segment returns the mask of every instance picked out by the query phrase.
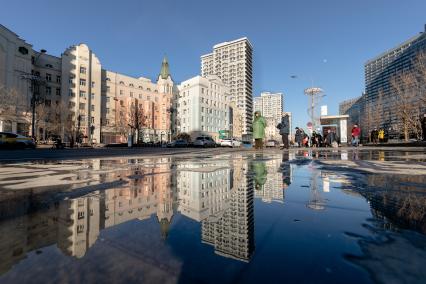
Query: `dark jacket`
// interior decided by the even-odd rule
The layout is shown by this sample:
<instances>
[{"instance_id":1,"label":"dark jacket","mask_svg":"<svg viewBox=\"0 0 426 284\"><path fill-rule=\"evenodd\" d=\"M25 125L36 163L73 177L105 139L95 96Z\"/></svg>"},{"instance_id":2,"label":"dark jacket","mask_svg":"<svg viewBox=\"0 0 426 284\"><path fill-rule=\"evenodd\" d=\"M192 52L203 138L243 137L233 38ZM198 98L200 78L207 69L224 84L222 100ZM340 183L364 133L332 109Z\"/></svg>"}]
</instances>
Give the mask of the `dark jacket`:
<instances>
[{"instance_id":1,"label":"dark jacket","mask_svg":"<svg viewBox=\"0 0 426 284\"><path fill-rule=\"evenodd\" d=\"M279 134L282 135L288 135L290 132L289 117L287 116L283 116L285 117L282 117L281 121L277 126L277 127L279 130Z\"/></svg>"}]
</instances>

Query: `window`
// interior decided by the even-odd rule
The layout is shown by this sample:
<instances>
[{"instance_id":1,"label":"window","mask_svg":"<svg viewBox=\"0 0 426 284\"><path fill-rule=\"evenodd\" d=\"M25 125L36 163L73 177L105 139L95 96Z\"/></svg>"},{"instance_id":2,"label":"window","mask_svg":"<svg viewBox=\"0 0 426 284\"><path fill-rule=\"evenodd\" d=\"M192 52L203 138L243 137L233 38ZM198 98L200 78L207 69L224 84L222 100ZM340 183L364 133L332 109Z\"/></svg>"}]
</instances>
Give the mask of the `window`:
<instances>
[{"instance_id":1,"label":"window","mask_svg":"<svg viewBox=\"0 0 426 284\"><path fill-rule=\"evenodd\" d=\"M69 94L67 94L71 97L75 97L75 95L73 91L72 90L71 88L69 91Z\"/></svg>"},{"instance_id":2,"label":"window","mask_svg":"<svg viewBox=\"0 0 426 284\"><path fill-rule=\"evenodd\" d=\"M61 95L61 89L60 88L56 88L56 95L59 96Z\"/></svg>"},{"instance_id":3,"label":"window","mask_svg":"<svg viewBox=\"0 0 426 284\"><path fill-rule=\"evenodd\" d=\"M130 92L130 97L134 98L133 97L133 92Z\"/></svg>"},{"instance_id":4,"label":"window","mask_svg":"<svg viewBox=\"0 0 426 284\"><path fill-rule=\"evenodd\" d=\"M51 100L45 100L45 105L47 106L51 106Z\"/></svg>"},{"instance_id":5,"label":"window","mask_svg":"<svg viewBox=\"0 0 426 284\"><path fill-rule=\"evenodd\" d=\"M94 100L95 98L95 94L93 92L91 95L91 100Z\"/></svg>"},{"instance_id":6,"label":"window","mask_svg":"<svg viewBox=\"0 0 426 284\"><path fill-rule=\"evenodd\" d=\"M80 79L80 86L86 86L86 80L84 79Z\"/></svg>"},{"instance_id":7,"label":"window","mask_svg":"<svg viewBox=\"0 0 426 284\"><path fill-rule=\"evenodd\" d=\"M201 88L201 93L204 94L204 88Z\"/></svg>"},{"instance_id":8,"label":"window","mask_svg":"<svg viewBox=\"0 0 426 284\"><path fill-rule=\"evenodd\" d=\"M109 125L110 123L109 119L106 119L106 125Z\"/></svg>"},{"instance_id":9,"label":"window","mask_svg":"<svg viewBox=\"0 0 426 284\"><path fill-rule=\"evenodd\" d=\"M106 81L110 81L110 77L109 79L107 76Z\"/></svg>"},{"instance_id":10,"label":"window","mask_svg":"<svg viewBox=\"0 0 426 284\"><path fill-rule=\"evenodd\" d=\"M92 89L95 85L95 82L93 80L91 83L91 84Z\"/></svg>"},{"instance_id":11,"label":"window","mask_svg":"<svg viewBox=\"0 0 426 284\"><path fill-rule=\"evenodd\" d=\"M77 225L77 233L83 233L84 231L84 225Z\"/></svg>"},{"instance_id":12,"label":"window","mask_svg":"<svg viewBox=\"0 0 426 284\"><path fill-rule=\"evenodd\" d=\"M51 95L51 87L47 86L46 89L46 95Z\"/></svg>"},{"instance_id":13,"label":"window","mask_svg":"<svg viewBox=\"0 0 426 284\"><path fill-rule=\"evenodd\" d=\"M57 83L61 83L61 76L59 75L56 76L56 81Z\"/></svg>"},{"instance_id":14,"label":"window","mask_svg":"<svg viewBox=\"0 0 426 284\"><path fill-rule=\"evenodd\" d=\"M45 67L49 68L53 68L54 67L50 64L45 64Z\"/></svg>"},{"instance_id":15,"label":"window","mask_svg":"<svg viewBox=\"0 0 426 284\"><path fill-rule=\"evenodd\" d=\"M86 95L85 91L80 91L79 95L81 98L85 98L86 96Z\"/></svg>"},{"instance_id":16,"label":"window","mask_svg":"<svg viewBox=\"0 0 426 284\"><path fill-rule=\"evenodd\" d=\"M79 213L78 211L78 219L83 219L85 214L84 215L84 211L80 211Z\"/></svg>"},{"instance_id":17,"label":"window","mask_svg":"<svg viewBox=\"0 0 426 284\"><path fill-rule=\"evenodd\" d=\"M135 87L134 86L132 83L128 85L131 87Z\"/></svg>"},{"instance_id":18,"label":"window","mask_svg":"<svg viewBox=\"0 0 426 284\"><path fill-rule=\"evenodd\" d=\"M108 108L106 108L106 113L109 114L110 113L110 109Z\"/></svg>"},{"instance_id":19,"label":"window","mask_svg":"<svg viewBox=\"0 0 426 284\"><path fill-rule=\"evenodd\" d=\"M96 121L94 121L94 117L91 117L91 122L92 124ZM92 134L93 134L93 133L92 132Z\"/></svg>"},{"instance_id":20,"label":"window","mask_svg":"<svg viewBox=\"0 0 426 284\"><path fill-rule=\"evenodd\" d=\"M138 95L139 99L142 99L142 95L140 94Z\"/></svg>"},{"instance_id":21,"label":"window","mask_svg":"<svg viewBox=\"0 0 426 284\"><path fill-rule=\"evenodd\" d=\"M85 103L80 103L79 106L80 111L81 110L85 110Z\"/></svg>"},{"instance_id":22,"label":"window","mask_svg":"<svg viewBox=\"0 0 426 284\"><path fill-rule=\"evenodd\" d=\"M110 97L106 97L106 102L109 103L110 101Z\"/></svg>"},{"instance_id":23,"label":"window","mask_svg":"<svg viewBox=\"0 0 426 284\"><path fill-rule=\"evenodd\" d=\"M91 111L94 111L95 110L95 106L93 105L91 105Z\"/></svg>"},{"instance_id":24,"label":"window","mask_svg":"<svg viewBox=\"0 0 426 284\"><path fill-rule=\"evenodd\" d=\"M80 73L82 74L86 74L86 68L82 66L80 66Z\"/></svg>"},{"instance_id":25,"label":"window","mask_svg":"<svg viewBox=\"0 0 426 284\"><path fill-rule=\"evenodd\" d=\"M46 81L50 82L51 80L51 74L47 73L46 74Z\"/></svg>"},{"instance_id":26,"label":"window","mask_svg":"<svg viewBox=\"0 0 426 284\"><path fill-rule=\"evenodd\" d=\"M119 93L121 94L119 95L121 95L125 94L124 93L123 89L122 91L121 89Z\"/></svg>"},{"instance_id":27,"label":"window","mask_svg":"<svg viewBox=\"0 0 426 284\"><path fill-rule=\"evenodd\" d=\"M124 85L124 82L122 81L119 82L120 85Z\"/></svg>"}]
</instances>

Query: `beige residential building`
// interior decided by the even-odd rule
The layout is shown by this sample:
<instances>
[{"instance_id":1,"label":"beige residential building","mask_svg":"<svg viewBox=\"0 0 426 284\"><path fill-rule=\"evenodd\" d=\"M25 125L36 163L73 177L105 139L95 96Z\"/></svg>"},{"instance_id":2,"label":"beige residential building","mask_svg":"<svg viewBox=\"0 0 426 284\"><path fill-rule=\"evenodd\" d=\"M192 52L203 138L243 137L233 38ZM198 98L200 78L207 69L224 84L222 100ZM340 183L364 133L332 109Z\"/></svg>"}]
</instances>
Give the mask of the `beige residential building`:
<instances>
[{"instance_id":1,"label":"beige residential building","mask_svg":"<svg viewBox=\"0 0 426 284\"><path fill-rule=\"evenodd\" d=\"M212 75L205 77L197 76L183 82L178 86L179 94L176 100L177 119L177 127L179 132L184 132L190 134L193 139L197 136L202 135L208 135L217 140L219 136L219 131L224 130L230 130L230 117L229 90L218 76Z\"/></svg>"},{"instance_id":2,"label":"beige residential building","mask_svg":"<svg viewBox=\"0 0 426 284\"><path fill-rule=\"evenodd\" d=\"M201 56L201 73L203 77L210 75L216 75L221 78L224 84L230 88L230 101L235 103L242 116L242 134L244 140L251 140L251 130L253 115L253 106L252 81L253 77L252 66L252 59L253 47L248 39L245 37L233 41L220 43L213 46L213 52L205 55Z\"/></svg>"},{"instance_id":3,"label":"beige residential building","mask_svg":"<svg viewBox=\"0 0 426 284\"><path fill-rule=\"evenodd\" d=\"M160 73L155 82L143 77L133 77L103 69L100 60L86 44L75 45L68 48L58 57L47 54L44 50L37 52L28 43L0 24L0 102L0 131L11 131L26 135L34 135L40 140L44 140L53 135L61 135L65 141L75 140L80 137L83 142L105 143L126 142L129 133L140 140L163 141L170 140L172 135L173 115L172 102L173 94L177 92L171 77L167 60L163 60ZM38 99L35 109L35 134L30 134L32 113L31 102L33 95ZM36 82L32 87L31 81Z\"/></svg>"}]
</instances>

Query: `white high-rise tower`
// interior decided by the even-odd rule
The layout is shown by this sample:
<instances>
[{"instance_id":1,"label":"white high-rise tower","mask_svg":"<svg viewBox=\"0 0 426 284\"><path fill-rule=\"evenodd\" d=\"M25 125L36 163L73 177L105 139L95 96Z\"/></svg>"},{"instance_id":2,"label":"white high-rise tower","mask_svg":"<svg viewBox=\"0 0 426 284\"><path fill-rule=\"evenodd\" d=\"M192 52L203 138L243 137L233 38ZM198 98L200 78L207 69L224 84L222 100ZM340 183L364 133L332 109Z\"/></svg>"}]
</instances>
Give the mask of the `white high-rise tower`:
<instances>
[{"instance_id":1,"label":"white high-rise tower","mask_svg":"<svg viewBox=\"0 0 426 284\"><path fill-rule=\"evenodd\" d=\"M252 68L252 55L253 49L251 44L248 39L245 37L233 41L220 43L213 46L213 52L205 55L201 56L201 73L203 77L210 75L216 75L222 79L223 83L230 88L230 101L234 102L242 116L242 131L243 139L251 139L251 132L253 109L252 79L253 75Z\"/></svg>"}]
</instances>

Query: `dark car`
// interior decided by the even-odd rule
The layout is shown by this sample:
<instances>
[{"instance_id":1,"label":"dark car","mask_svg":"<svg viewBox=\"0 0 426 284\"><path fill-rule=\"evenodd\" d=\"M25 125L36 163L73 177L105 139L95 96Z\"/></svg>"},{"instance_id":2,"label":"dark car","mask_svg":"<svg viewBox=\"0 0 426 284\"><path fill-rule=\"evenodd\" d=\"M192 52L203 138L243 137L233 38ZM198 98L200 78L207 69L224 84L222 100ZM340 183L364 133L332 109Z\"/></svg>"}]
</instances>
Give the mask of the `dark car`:
<instances>
[{"instance_id":1,"label":"dark car","mask_svg":"<svg viewBox=\"0 0 426 284\"><path fill-rule=\"evenodd\" d=\"M186 140L180 139L178 140L176 140L171 142L166 146L169 147L188 147L189 145L189 144Z\"/></svg>"}]
</instances>

